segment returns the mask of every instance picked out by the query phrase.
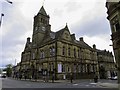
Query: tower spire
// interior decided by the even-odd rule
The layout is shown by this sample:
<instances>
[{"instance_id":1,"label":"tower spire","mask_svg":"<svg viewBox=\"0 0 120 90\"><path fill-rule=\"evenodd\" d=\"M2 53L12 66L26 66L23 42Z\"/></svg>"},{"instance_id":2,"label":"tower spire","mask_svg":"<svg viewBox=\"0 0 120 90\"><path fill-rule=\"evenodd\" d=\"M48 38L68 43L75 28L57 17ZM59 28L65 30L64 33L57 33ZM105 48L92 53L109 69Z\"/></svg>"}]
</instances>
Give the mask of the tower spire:
<instances>
[{"instance_id":1,"label":"tower spire","mask_svg":"<svg viewBox=\"0 0 120 90\"><path fill-rule=\"evenodd\" d=\"M65 30L66 29L68 29L68 26L66 22Z\"/></svg>"},{"instance_id":2,"label":"tower spire","mask_svg":"<svg viewBox=\"0 0 120 90\"><path fill-rule=\"evenodd\" d=\"M38 13L40 13L44 15L48 15L47 14L43 6L42 6Z\"/></svg>"}]
</instances>

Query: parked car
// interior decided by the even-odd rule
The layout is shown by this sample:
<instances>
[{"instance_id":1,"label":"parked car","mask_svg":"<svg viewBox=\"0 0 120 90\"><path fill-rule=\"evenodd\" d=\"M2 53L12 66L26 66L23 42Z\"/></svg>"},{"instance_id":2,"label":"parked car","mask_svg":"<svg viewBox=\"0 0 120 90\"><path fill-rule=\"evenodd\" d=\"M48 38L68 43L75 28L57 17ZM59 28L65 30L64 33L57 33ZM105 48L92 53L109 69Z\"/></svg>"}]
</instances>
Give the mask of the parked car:
<instances>
[{"instance_id":1,"label":"parked car","mask_svg":"<svg viewBox=\"0 0 120 90\"><path fill-rule=\"evenodd\" d=\"M108 77L108 79L111 79L111 77Z\"/></svg>"},{"instance_id":2,"label":"parked car","mask_svg":"<svg viewBox=\"0 0 120 90\"><path fill-rule=\"evenodd\" d=\"M118 78L116 75L115 77L111 77L111 80L117 80Z\"/></svg>"}]
</instances>

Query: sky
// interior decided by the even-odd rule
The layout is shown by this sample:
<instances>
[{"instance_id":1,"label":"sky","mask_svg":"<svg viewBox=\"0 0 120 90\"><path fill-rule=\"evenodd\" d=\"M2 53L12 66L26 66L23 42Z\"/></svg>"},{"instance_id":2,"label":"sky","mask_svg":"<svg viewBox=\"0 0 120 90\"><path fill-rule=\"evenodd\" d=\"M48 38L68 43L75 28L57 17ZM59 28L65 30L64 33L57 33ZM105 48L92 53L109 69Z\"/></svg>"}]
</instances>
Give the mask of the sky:
<instances>
[{"instance_id":1,"label":"sky","mask_svg":"<svg viewBox=\"0 0 120 90\"><path fill-rule=\"evenodd\" d=\"M37 14L41 7L43 5L47 13L50 17L51 30L53 31L57 31L65 27L66 23L68 25L70 32L75 34L77 41L81 37L83 37L85 42L91 46L91 48L93 44L96 44L97 49L105 50L104 49L114 52L111 46L108 46L112 44L111 37L111 32L109 22L106 17L107 17L107 9L105 5L106 0L99 0L101 1L95 0L47 0L10 0L14 3L12 4L7 3L5 0L0 0L0 13L4 13L0 30L0 50L3 52L0 52L0 67L2 67L10 63L14 65L19 62L21 61L21 53L24 49L27 37L31 37L32 39L33 23L33 17Z\"/></svg>"}]
</instances>

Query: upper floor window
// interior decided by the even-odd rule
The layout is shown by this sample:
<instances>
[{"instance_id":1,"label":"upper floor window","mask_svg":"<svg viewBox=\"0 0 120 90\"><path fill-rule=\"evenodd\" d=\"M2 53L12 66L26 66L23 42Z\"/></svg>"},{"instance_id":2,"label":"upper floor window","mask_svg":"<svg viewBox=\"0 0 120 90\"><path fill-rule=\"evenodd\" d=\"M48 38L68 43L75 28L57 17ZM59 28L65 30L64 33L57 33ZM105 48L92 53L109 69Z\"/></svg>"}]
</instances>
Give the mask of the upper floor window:
<instances>
[{"instance_id":1,"label":"upper floor window","mask_svg":"<svg viewBox=\"0 0 120 90\"><path fill-rule=\"evenodd\" d=\"M43 58L45 58L45 53L43 51Z\"/></svg>"},{"instance_id":2,"label":"upper floor window","mask_svg":"<svg viewBox=\"0 0 120 90\"><path fill-rule=\"evenodd\" d=\"M50 56L52 56L52 48L50 46Z\"/></svg>"},{"instance_id":3,"label":"upper floor window","mask_svg":"<svg viewBox=\"0 0 120 90\"><path fill-rule=\"evenodd\" d=\"M76 57L76 49L74 47L74 57Z\"/></svg>"},{"instance_id":4,"label":"upper floor window","mask_svg":"<svg viewBox=\"0 0 120 90\"><path fill-rule=\"evenodd\" d=\"M68 72L70 72L70 68L68 66Z\"/></svg>"},{"instance_id":5,"label":"upper floor window","mask_svg":"<svg viewBox=\"0 0 120 90\"><path fill-rule=\"evenodd\" d=\"M65 47L63 45L62 55L65 55Z\"/></svg>"},{"instance_id":6,"label":"upper floor window","mask_svg":"<svg viewBox=\"0 0 120 90\"><path fill-rule=\"evenodd\" d=\"M32 54L32 59L35 59L35 53Z\"/></svg>"},{"instance_id":7,"label":"upper floor window","mask_svg":"<svg viewBox=\"0 0 120 90\"><path fill-rule=\"evenodd\" d=\"M68 49L68 56L70 56L70 46Z\"/></svg>"},{"instance_id":8,"label":"upper floor window","mask_svg":"<svg viewBox=\"0 0 120 90\"><path fill-rule=\"evenodd\" d=\"M55 56L55 47L53 46L54 47L50 47L50 56Z\"/></svg>"},{"instance_id":9,"label":"upper floor window","mask_svg":"<svg viewBox=\"0 0 120 90\"><path fill-rule=\"evenodd\" d=\"M78 57L80 57L80 50L78 50Z\"/></svg>"},{"instance_id":10,"label":"upper floor window","mask_svg":"<svg viewBox=\"0 0 120 90\"><path fill-rule=\"evenodd\" d=\"M41 51L40 56L40 58L45 58L45 55L44 51Z\"/></svg>"},{"instance_id":11,"label":"upper floor window","mask_svg":"<svg viewBox=\"0 0 120 90\"><path fill-rule=\"evenodd\" d=\"M53 56L55 56L55 47L53 47L52 50Z\"/></svg>"}]
</instances>

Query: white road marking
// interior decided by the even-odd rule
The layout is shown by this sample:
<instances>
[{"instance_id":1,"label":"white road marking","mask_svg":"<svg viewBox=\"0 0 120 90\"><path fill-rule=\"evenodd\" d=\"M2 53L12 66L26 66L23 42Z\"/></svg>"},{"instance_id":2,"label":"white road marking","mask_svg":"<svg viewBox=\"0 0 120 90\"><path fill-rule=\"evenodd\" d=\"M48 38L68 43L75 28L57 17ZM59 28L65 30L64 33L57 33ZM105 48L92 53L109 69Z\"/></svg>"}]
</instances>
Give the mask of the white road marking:
<instances>
[{"instance_id":1,"label":"white road marking","mask_svg":"<svg viewBox=\"0 0 120 90\"><path fill-rule=\"evenodd\" d=\"M89 86L91 85L84 85L88 87Z\"/></svg>"},{"instance_id":2,"label":"white road marking","mask_svg":"<svg viewBox=\"0 0 120 90\"><path fill-rule=\"evenodd\" d=\"M72 84L75 85L79 85L77 84Z\"/></svg>"},{"instance_id":3,"label":"white road marking","mask_svg":"<svg viewBox=\"0 0 120 90\"><path fill-rule=\"evenodd\" d=\"M89 83L92 84L98 84L96 83Z\"/></svg>"}]
</instances>

